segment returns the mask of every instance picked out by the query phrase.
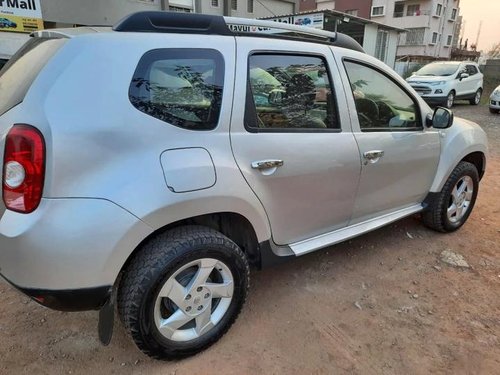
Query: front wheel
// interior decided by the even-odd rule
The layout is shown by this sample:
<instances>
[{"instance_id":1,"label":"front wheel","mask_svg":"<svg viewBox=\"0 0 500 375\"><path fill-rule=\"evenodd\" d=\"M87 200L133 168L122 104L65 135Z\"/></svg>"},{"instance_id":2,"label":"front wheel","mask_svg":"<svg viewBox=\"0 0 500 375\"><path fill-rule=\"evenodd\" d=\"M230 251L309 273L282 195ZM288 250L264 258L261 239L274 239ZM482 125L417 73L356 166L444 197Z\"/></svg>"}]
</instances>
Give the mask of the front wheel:
<instances>
[{"instance_id":1,"label":"front wheel","mask_svg":"<svg viewBox=\"0 0 500 375\"><path fill-rule=\"evenodd\" d=\"M481 101L482 91L481 89L478 89L475 94L474 98L469 101L471 105L479 105L480 101Z\"/></svg>"},{"instance_id":2,"label":"front wheel","mask_svg":"<svg viewBox=\"0 0 500 375\"><path fill-rule=\"evenodd\" d=\"M437 231L444 232L451 232L456 230L462 226L468 218L474 206L478 192L479 180L477 168L471 163L461 161L455 168L446 182L440 193L423 214L423 221L425 225Z\"/></svg>"},{"instance_id":3,"label":"front wheel","mask_svg":"<svg viewBox=\"0 0 500 375\"><path fill-rule=\"evenodd\" d=\"M445 103L445 107L449 109L451 109L453 107L455 99L455 95L454 91L451 91L448 95Z\"/></svg>"},{"instance_id":4,"label":"front wheel","mask_svg":"<svg viewBox=\"0 0 500 375\"><path fill-rule=\"evenodd\" d=\"M246 256L236 244L217 231L199 226L187 226L173 229L155 237L145 244L126 269L118 293L118 310L126 328L138 347L149 356L159 359L178 359L195 354L216 342L230 327L236 319L246 299L249 282L249 266Z\"/></svg>"}]
</instances>

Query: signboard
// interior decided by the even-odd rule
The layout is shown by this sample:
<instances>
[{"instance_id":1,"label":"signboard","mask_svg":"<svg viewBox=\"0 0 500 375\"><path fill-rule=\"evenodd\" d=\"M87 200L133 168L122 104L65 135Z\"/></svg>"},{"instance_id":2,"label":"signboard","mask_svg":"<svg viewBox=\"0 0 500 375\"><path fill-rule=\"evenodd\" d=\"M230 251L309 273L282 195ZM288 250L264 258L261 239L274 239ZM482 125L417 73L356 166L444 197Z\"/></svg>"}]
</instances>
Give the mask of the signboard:
<instances>
[{"instance_id":1,"label":"signboard","mask_svg":"<svg viewBox=\"0 0 500 375\"><path fill-rule=\"evenodd\" d=\"M316 13L300 15L296 15L281 17L271 18L267 18L266 20L297 25L316 28L319 29L323 29L324 23L324 13Z\"/></svg>"},{"instance_id":2,"label":"signboard","mask_svg":"<svg viewBox=\"0 0 500 375\"><path fill-rule=\"evenodd\" d=\"M43 29L43 23L40 0L0 0L0 31L30 33L34 31Z\"/></svg>"}]
</instances>

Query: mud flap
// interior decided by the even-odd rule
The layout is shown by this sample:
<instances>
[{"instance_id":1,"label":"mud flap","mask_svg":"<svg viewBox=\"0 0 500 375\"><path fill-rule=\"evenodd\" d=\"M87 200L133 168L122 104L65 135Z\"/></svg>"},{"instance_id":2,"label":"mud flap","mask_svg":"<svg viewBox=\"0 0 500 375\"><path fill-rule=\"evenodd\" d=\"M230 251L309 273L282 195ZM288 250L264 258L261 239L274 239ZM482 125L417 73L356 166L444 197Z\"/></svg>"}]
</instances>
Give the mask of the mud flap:
<instances>
[{"instance_id":1,"label":"mud flap","mask_svg":"<svg viewBox=\"0 0 500 375\"><path fill-rule=\"evenodd\" d=\"M114 323L114 305L113 300L114 300L111 296L100 310L99 313L98 331L99 339L104 346L108 346L112 338Z\"/></svg>"}]
</instances>

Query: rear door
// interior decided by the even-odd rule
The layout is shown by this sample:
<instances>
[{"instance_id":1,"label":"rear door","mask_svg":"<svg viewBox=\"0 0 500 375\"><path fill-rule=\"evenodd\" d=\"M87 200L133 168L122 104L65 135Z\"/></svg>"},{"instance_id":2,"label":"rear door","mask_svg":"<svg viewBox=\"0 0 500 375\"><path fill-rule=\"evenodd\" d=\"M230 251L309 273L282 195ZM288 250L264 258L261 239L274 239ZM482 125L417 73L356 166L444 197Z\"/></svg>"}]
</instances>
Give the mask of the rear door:
<instances>
[{"instance_id":1,"label":"rear door","mask_svg":"<svg viewBox=\"0 0 500 375\"><path fill-rule=\"evenodd\" d=\"M429 190L436 172L440 154L440 144L439 133L433 129L424 128L423 121L427 113L422 114L417 100L404 88L404 84L396 79L380 65L371 64L356 58L344 58L341 64L345 67L345 77L354 91L349 93L354 135L359 145L360 155L363 161L361 177L351 225L399 210L416 207L421 204Z\"/></svg>"},{"instance_id":2,"label":"rear door","mask_svg":"<svg viewBox=\"0 0 500 375\"><path fill-rule=\"evenodd\" d=\"M263 205L269 218L274 242L278 244L288 244L346 226L351 216L360 172L360 160L357 145L350 128L349 116L345 110L346 102L344 91L330 51L326 46L309 43L246 37L237 39L237 52L238 58L231 130L231 140L235 159L245 179Z\"/></svg>"}]
</instances>

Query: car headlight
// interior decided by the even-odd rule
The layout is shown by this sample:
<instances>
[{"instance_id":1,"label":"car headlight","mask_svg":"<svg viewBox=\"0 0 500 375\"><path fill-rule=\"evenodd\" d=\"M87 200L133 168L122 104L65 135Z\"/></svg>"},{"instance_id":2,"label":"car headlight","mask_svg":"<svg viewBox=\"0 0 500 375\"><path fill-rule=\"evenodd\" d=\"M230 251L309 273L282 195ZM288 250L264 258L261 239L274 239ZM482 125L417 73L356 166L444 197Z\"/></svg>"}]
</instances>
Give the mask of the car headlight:
<instances>
[{"instance_id":1,"label":"car headlight","mask_svg":"<svg viewBox=\"0 0 500 375\"><path fill-rule=\"evenodd\" d=\"M442 85L446 83L446 81L436 81L438 82L433 82L429 84L432 86L437 86Z\"/></svg>"},{"instance_id":2,"label":"car headlight","mask_svg":"<svg viewBox=\"0 0 500 375\"><path fill-rule=\"evenodd\" d=\"M500 89L498 89L494 91L493 94L493 95L498 96L500 96Z\"/></svg>"}]
</instances>

